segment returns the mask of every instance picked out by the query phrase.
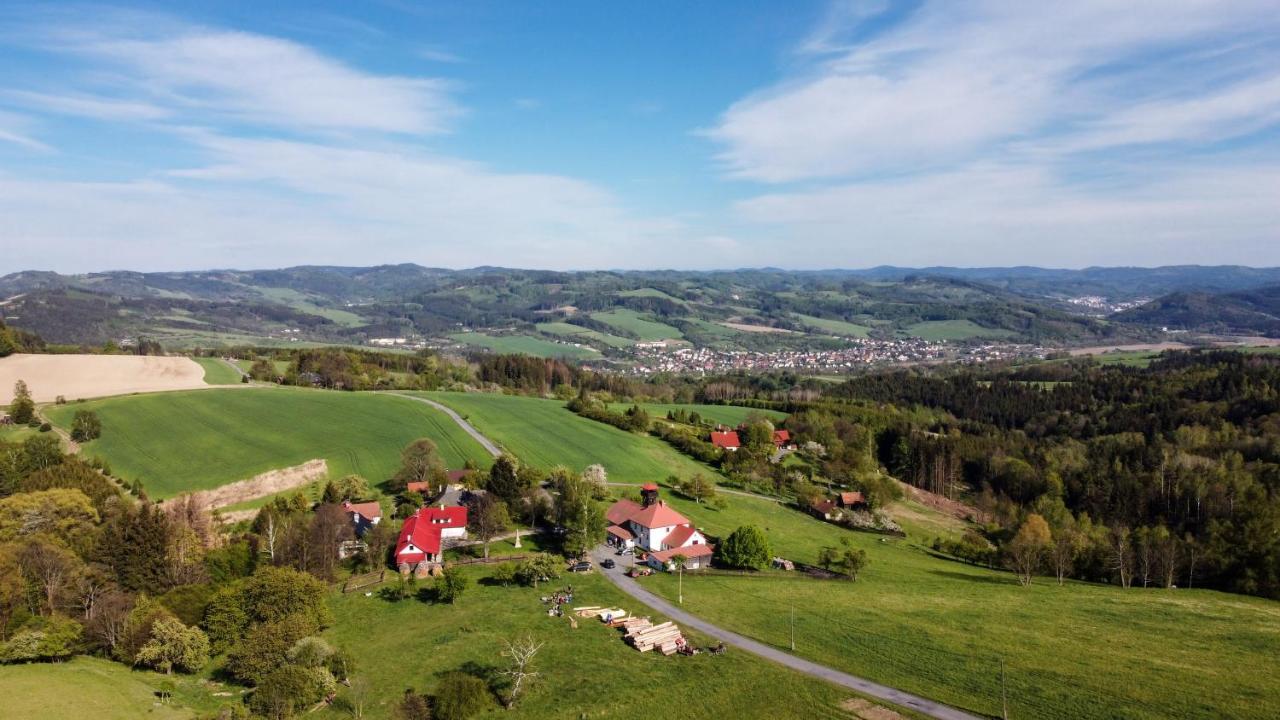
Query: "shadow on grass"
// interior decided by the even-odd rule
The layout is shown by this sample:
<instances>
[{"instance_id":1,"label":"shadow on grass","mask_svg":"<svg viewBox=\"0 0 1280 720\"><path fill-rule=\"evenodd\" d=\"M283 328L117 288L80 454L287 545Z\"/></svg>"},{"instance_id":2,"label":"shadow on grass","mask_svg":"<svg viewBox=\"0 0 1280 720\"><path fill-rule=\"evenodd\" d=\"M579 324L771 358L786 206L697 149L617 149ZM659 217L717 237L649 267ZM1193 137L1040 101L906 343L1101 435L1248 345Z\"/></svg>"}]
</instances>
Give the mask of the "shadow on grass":
<instances>
[{"instance_id":1,"label":"shadow on grass","mask_svg":"<svg viewBox=\"0 0 1280 720\"><path fill-rule=\"evenodd\" d=\"M980 583L1012 586L1016 587L1018 584L1012 576L1006 577L986 575L976 575L950 571L936 570L928 570L930 574L947 578L971 582Z\"/></svg>"}]
</instances>

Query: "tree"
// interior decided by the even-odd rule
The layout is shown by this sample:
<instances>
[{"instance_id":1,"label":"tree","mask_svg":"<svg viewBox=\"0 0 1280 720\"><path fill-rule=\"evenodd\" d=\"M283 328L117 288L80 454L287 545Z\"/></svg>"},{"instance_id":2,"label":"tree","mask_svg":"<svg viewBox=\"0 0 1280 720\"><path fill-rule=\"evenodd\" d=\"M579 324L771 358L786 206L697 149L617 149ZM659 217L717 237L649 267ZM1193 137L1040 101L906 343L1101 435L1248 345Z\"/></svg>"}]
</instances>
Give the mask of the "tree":
<instances>
[{"instance_id":1,"label":"tree","mask_svg":"<svg viewBox=\"0 0 1280 720\"><path fill-rule=\"evenodd\" d=\"M146 501L116 514L104 525L99 543L101 559L113 570L121 587L134 591L162 592L168 587L170 570L169 546L170 528L167 514Z\"/></svg>"},{"instance_id":2,"label":"tree","mask_svg":"<svg viewBox=\"0 0 1280 720\"><path fill-rule=\"evenodd\" d=\"M99 515L88 497L78 490L61 488L18 494L0 500L0 542L7 542L34 536L43 536L64 544L82 554L86 553L92 541Z\"/></svg>"},{"instance_id":3,"label":"tree","mask_svg":"<svg viewBox=\"0 0 1280 720\"><path fill-rule=\"evenodd\" d=\"M433 588L437 602L453 604L461 597L468 587L469 581L460 568L450 566L443 569L440 576L435 579Z\"/></svg>"},{"instance_id":4,"label":"tree","mask_svg":"<svg viewBox=\"0 0 1280 720\"><path fill-rule=\"evenodd\" d=\"M9 406L9 413L14 423L22 425L30 423L35 418L35 405L33 401L27 384L22 380L17 380L14 385L13 398Z\"/></svg>"},{"instance_id":5,"label":"tree","mask_svg":"<svg viewBox=\"0 0 1280 720\"><path fill-rule=\"evenodd\" d=\"M564 553L572 557L579 557L600 542L606 526L604 512L599 503L594 500L592 485L569 473L558 478L557 518L566 531L563 540Z\"/></svg>"},{"instance_id":6,"label":"tree","mask_svg":"<svg viewBox=\"0 0 1280 720\"><path fill-rule=\"evenodd\" d=\"M510 455L504 454L496 459L490 469L489 475L485 483L485 489L507 503L509 507L518 507L525 489L532 484L526 482L527 476L522 476L521 469L516 459Z\"/></svg>"},{"instance_id":7,"label":"tree","mask_svg":"<svg viewBox=\"0 0 1280 720\"><path fill-rule=\"evenodd\" d=\"M417 693L410 689L406 689L401 701L394 709L393 716L396 720L432 720L432 714L430 700L426 695Z\"/></svg>"},{"instance_id":8,"label":"tree","mask_svg":"<svg viewBox=\"0 0 1280 720\"><path fill-rule=\"evenodd\" d=\"M30 541L21 548L17 559L28 584L39 592L41 614L51 616L65 605L79 576L83 571L83 563L76 555L52 541L39 538Z\"/></svg>"},{"instance_id":9,"label":"tree","mask_svg":"<svg viewBox=\"0 0 1280 720\"><path fill-rule=\"evenodd\" d=\"M152 627L151 639L138 650L134 660L135 664L145 665L170 675L174 668L187 673L197 672L208 661L210 648L207 636L198 628L185 626L175 618L169 617L158 620Z\"/></svg>"},{"instance_id":10,"label":"tree","mask_svg":"<svg viewBox=\"0 0 1280 720\"><path fill-rule=\"evenodd\" d=\"M480 678L464 672L454 671L445 674L440 681L435 694L434 713L436 720L466 720L488 708L492 703L492 695L486 683Z\"/></svg>"},{"instance_id":11,"label":"tree","mask_svg":"<svg viewBox=\"0 0 1280 720\"><path fill-rule=\"evenodd\" d=\"M505 503L493 495L487 493L482 495L475 495L473 500L469 505L467 531L483 542L484 552L484 557L488 559L491 540L511 528L511 519Z\"/></svg>"},{"instance_id":12,"label":"tree","mask_svg":"<svg viewBox=\"0 0 1280 720\"><path fill-rule=\"evenodd\" d=\"M1122 525L1117 525L1110 528L1106 534L1112 567L1117 573L1122 587L1127 588L1131 587L1134 561L1134 556L1129 528Z\"/></svg>"},{"instance_id":13,"label":"tree","mask_svg":"<svg viewBox=\"0 0 1280 720\"><path fill-rule=\"evenodd\" d=\"M608 496L608 479L607 472L604 466L600 464L592 464L583 470L581 478L592 487L595 499L602 500Z\"/></svg>"},{"instance_id":14,"label":"tree","mask_svg":"<svg viewBox=\"0 0 1280 720\"><path fill-rule=\"evenodd\" d=\"M821 548L819 553L818 564L822 567L841 575L852 581L856 581L858 574L864 569L868 562L866 553L863 549L854 548L847 537L842 537L838 547L829 546Z\"/></svg>"},{"instance_id":15,"label":"tree","mask_svg":"<svg viewBox=\"0 0 1280 720\"><path fill-rule=\"evenodd\" d=\"M534 681L540 674L533 670L532 662L544 643L535 642L532 637L527 635L516 639L506 641L506 648L501 654L509 660L508 668L501 672L510 679L511 685L506 704L508 708L513 707L524 690L527 683Z\"/></svg>"},{"instance_id":16,"label":"tree","mask_svg":"<svg viewBox=\"0 0 1280 720\"><path fill-rule=\"evenodd\" d=\"M681 493L700 504L705 500L716 498L716 484L701 473L695 473L692 477L677 484L677 490Z\"/></svg>"},{"instance_id":17,"label":"tree","mask_svg":"<svg viewBox=\"0 0 1280 720\"><path fill-rule=\"evenodd\" d=\"M333 483L339 496L339 501L344 500L359 500L369 497L371 493L368 482L363 476L356 474L349 474L341 478Z\"/></svg>"},{"instance_id":18,"label":"tree","mask_svg":"<svg viewBox=\"0 0 1280 720\"><path fill-rule=\"evenodd\" d=\"M1062 585L1065 579L1072 571L1075 561L1083 546L1085 538L1078 530L1071 526L1067 526L1060 529L1054 537L1049 548L1049 554L1058 584Z\"/></svg>"},{"instance_id":19,"label":"tree","mask_svg":"<svg viewBox=\"0 0 1280 720\"><path fill-rule=\"evenodd\" d=\"M101 434L101 423L95 412L86 410L79 410L74 415L72 424L71 437L75 442L85 442L99 438Z\"/></svg>"},{"instance_id":20,"label":"tree","mask_svg":"<svg viewBox=\"0 0 1280 720\"><path fill-rule=\"evenodd\" d=\"M65 659L74 654L76 644L82 634L82 626L73 620L58 615L45 618L37 618L27 623L10 639L0 646L0 662L56 661Z\"/></svg>"},{"instance_id":21,"label":"tree","mask_svg":"<svg viewBox=\"0 0 1280 720\"><path fill-rule=\"evenodd\" d=\"M521 562L515 569L514 579L522 585L537 587L540 582L548 581L558 578L560 565L551 555L540 553Z\"/></svg>"},{"instance_id":22,"label":"tree","mask_svg":"<svg viewBox=\"0 0 1280 720\"><path fill-rule=\"evenodd\" d=\"M1053 540L1048 524L1041 515L1030 513L1007 548L1008 563L1017 575L1020 584L1024 586L1030 585L1034 574L1042 567L1045 556Z\"/></svg>"},{"instance_id":23,"label":"tree","mask_svg":"<svg viewBox=\"0 0 1280 720\"><path fill-rule=\"evenodd\" d=\"M427 437L412 442L403 449L401 457L401 468L393 478L391 489L397 493L404 490L409 482L426 482L436 485L443 484L446 478L445 465L439 454L436 444Z\"/></svg>"},{"instance_id":24,"label":"tree","mask_svg":"<svg viewBox=\"0 0 1280 720\"><path fill-rule=\"evenodd\" d=\"M324 676L313 668L306 668L288 663L274 669L263 679L249 699L250 708L257 714L275 720L281 720L292 716L302 709L315 703L324 698L331 689Z\"/></svg>"},{"instance_id":25,"label":"tree","mask_svg":"<svg viewBox=\"0 0 1280 720\"><path fill-rule=\"evenodd\" d=\"M229 654L225 667L228 672L242 682L258 685L276 669L287 663L288 653L299 640L320 630L309 618L301 614L293 614L276 621L256 626L247 633L244 638Z\"/></svg>"},{"instance_id":26,"label":"tree","mask_svg":"<svg viewBox=\"0 0 1280 720\"><path fill-rule=\"evenodd\" d=\"M759 527L747 525L738 527L721 544L719 550L719 561L730 567L759 570L768 566L772 557L768 539Z\"/></svg>"}]
</instances>

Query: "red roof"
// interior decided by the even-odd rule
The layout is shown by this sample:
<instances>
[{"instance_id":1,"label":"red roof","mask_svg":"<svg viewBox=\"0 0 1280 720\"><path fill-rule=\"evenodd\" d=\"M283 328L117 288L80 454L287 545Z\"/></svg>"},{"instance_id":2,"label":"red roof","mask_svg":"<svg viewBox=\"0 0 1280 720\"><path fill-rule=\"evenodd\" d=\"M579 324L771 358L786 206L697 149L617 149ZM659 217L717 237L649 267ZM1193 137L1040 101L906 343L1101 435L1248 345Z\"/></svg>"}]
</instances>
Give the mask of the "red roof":
<instances>
[{"instance_id":1,"label":"red roof","mask_svg":"<svg viewBox=\"0 0 1280 720\"><path fill-rule=\"evenodd\" d=\"M831 513L836 508L836 504L833 500L827 499L821 499L823 500L814 501L811 505L812 509L825 515Z\"/></svg>"},{"instance_id":2,"label":"red roof","mask_svg":"<svg viewBox=\"0 0 1280 720\"><path fill-rule=\"evenodd\" d=\"M612 525L607 528L608 533L623 540L630 540L634 539L634 535L627 529L619 525Z\"/></svg>"},{"instance_id":3,"label":"red roof","mask_svg":"<svg viewBox=\"0 0 1280 720\"><path fill-rule=\"evenodd\" d=\"M344 502L343 507L346 511L357 513L370 522L381 518L382 512L380 504L374 500L370 502L358 503Z\"/></svg>"},{"instance_id":4,"label":"red roof","mask_svg":"<svg viewBox=\"0 0 1280 720\"><path fill-rule=\"evenodd\" d=\"M404 522L397 543L396 557L398 562L416 563L425 559L426 554L437 555L441 549L441 531L450 528L465 527L467 519L467 508L458 506L442 507L432 506L422 508ZM415 547L415 551L405 552L411 546Z\"/></svg>"},{"instance_id":5,"label":"red roof","mask_svg":"<svg viewBox=\"0 0 1280 720\"><path fill-rule=\"evenodd\" d=\"M712 431L710 435L711 439L711 443L715 446L727 449L741 447L741 443L738 435L736 431L732 431L720 432Z\"/></svg>"},{"instance_id":6,"label":"red roof","mask_svg":"<svg viewBox=\"0 0 1280 720\"><path fill-rule=\"evenodd\" d=\"M865 497L862 492L854 491L849 492L843 492L839 494L840 504L847 507L866 503Z\"/></svg>"},{"instance_id":7,"label":"red roof","mask_svg":"<svg viewBox=\"0 0 1280 720\"><path fill-rule=\"evenodd\" d=\"M682 555L689 559L712 556L715 547L707 544L696 545L677 548L651 553L650 556L664 563L669 562L675 555Z\"/></svg>"},{"instance_id":8,"label":"red roof","mask_svg":"<svg viewBox=\"0 0 1280 720\"><path fill-rule=\"evenodd\" d=\"M462 482L475 471L464 469L460 470L451 470L446 473L447 481L451 484L457 484Z\"/></svg>"},{"instance_id":9,"label":"red roof","mask_svg":"<svg viewBox=\"0 0 1280 720\"><path fill-rule=\"evenodd\" d=\"M418 482L408 482L405 489L409 492L413 492L426 493L430 492L430 483L426 481L422 481Z\"/></svg>"},{"instance_id":10,"label":"red roof","mask_svg":"<svg viewBox=\"0 0 1280 720\"><path fill-rule=\"evenodd\" d=\"M643 508L628 518L632 522L648 529L691 524L689 520L679 513L667 506L662 500Z\"/></svg>"},{"instance_id":11,"label":"red roof","mask_svg":"<svg viewBox=\"0 0 1280 720\"><path fill-rule=\"evenodd\" d=\"M783 446L789 443L791 439L790 434L788 430L783 429L781 430L775 430L773 434L774 445Z\"/></svg>"},{"instance_id":12,"label":"red roof","mask_svg":"<svg viewBox=\"0 0 1280 720\"><path fill-rule=\"evenodd\" d=\"M608 508L606 512L606 518L609 523L616 525L620 525L624 523L640 510L642 506L633 501L625 499L621 499Z\"/></svg>"},{"instance_id":13,"label":"red roof","mask_svg":"<svg viewBox=\"0 0 1280 720\"><path fill-rule=\"evenodd\" d=\"M647 491L658 491L659 487L656 483L652 482L642 484L641 489Z\"/></svg>"},{"instance_id":14,"label":"red roof","mask_svg":"<svg viewBox=\"0 0 1280 720\"><path fill-rule=\"evenodd\" d=\"M678 527L670 533L666 535L662 542L666 546L672 548L678 548L686 545L696 532L696 528L688 525Z\"/></svg>"}]
</instances>

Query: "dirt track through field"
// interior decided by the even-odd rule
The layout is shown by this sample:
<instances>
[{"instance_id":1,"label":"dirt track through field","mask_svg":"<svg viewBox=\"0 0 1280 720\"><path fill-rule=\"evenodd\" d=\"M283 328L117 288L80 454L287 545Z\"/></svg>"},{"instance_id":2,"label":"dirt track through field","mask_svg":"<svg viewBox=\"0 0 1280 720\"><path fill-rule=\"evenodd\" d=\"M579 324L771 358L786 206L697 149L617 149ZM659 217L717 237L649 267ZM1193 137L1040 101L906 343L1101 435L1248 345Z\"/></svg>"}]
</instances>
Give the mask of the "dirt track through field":
<instances>
[{"instance_id":1,"label":"dirt track through field","mask_svg":"<svg viewBox=\"0 0 1280 720\"><path fill-rule=\"evenodd\" d=\"M326 476L328 472L327 461L323 459L314 459L300 465L268 471L248 479L235 482L210 490L193 493L198 501L213 509L230 506L259 498L273 495L307 485Z\"/></svg>"},{"instance_id":2,"label":"dirt track through field","mask_svg":"<svg viewBox=\"0 0 1280 720\"><path fill-rule=\"evenodd\" d=\"M26 382L36 402L52 402L60 395L69 400L154 391L208 388L204 381L204 369L190 358L183 357L114 355L51 355L16 354L0 359L0 405L11 403L14 384L20 379Z\"/></svg>"}]
</instances>

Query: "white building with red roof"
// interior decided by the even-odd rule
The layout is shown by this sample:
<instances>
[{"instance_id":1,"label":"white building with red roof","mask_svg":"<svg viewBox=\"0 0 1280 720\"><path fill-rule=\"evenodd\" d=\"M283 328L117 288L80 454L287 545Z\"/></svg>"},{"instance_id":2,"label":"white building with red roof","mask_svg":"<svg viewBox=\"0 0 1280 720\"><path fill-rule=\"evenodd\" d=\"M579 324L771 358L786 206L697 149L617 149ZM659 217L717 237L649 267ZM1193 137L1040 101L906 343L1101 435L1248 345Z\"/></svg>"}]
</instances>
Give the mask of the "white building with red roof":
<instances>
[{"instance_id":1,"label":"white building with red roof","mask_svg":"<svg viewBox=\"0 0 1280 720\"><path fill-rule=\"evenodd\" d=\"M624 548L637 548L646 552L650 564L666 567L677 554L686 557L685 569L694 569L708 565L714 550L705 537L688 519L658 498L656 485L650 484L642 488L643 504L626 499L619 500L606 510L608 541L613 545Z\"/></svg>"},{"instance_id":2,"label":"white building with red roof","mask_svg":"<svg viewBox=\"0 0 1280 720\"><path fill-rule=\"evenodd\" d=\"M382 517L382 511L380 503L374 501L358 503L353 503L349 501L344 501L342 507L349 514L357 535L362 535L371 527L378 524Z\"/></svg>"},{"instance_id":3,"label":"white building with red roof","mask_svg":"<svg viewBox=\"0 0 1280 720\"><path fill-rule=\"evenodd\" d=\"M422 508L404 522L397 542L395 561L401 572L414 571L424 575L432 566L441 564L444 550L449 539L466 538L467 512L466 507L441 505Z\"/></svg>"}]
</instances>

